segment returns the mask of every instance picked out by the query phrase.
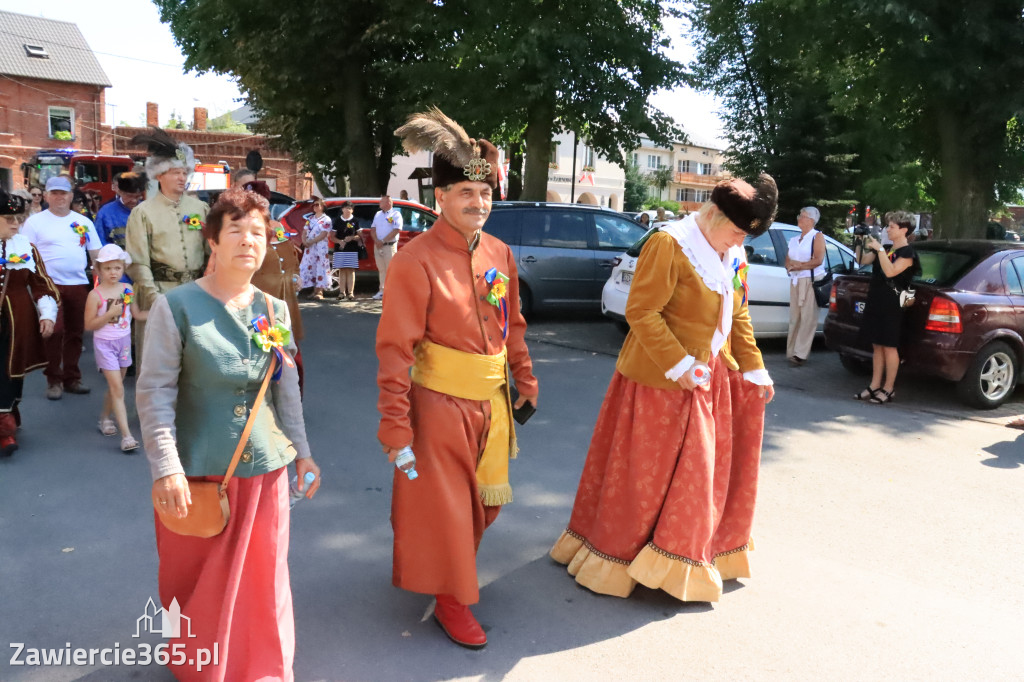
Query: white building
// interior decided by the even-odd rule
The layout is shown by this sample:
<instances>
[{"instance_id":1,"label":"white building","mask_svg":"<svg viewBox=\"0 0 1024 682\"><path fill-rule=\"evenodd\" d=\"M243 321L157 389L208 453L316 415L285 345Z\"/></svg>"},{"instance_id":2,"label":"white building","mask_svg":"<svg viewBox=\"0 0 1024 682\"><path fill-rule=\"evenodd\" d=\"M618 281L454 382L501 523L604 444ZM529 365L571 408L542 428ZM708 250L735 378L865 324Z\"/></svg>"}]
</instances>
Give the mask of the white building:
<instances>
[{"instance_id":1,"label":"white building","mask_svg":"<svg viewBox=\"0 0 1024 682\"><path fill-rule=\"evenodd\" d=\"M571 202L610 207L615 210L621 210L625 183L625 174L621 167L599 155L581 139L576 147L576 172L573 176L574 134L570 132L557 135L552 142L549 163L546 201L555 202ZM410 199L433 206L433 196L429 174L431 158L429 153L420 152L412 155L396 157L392 171L393 175L388 187L388 194L397 198L403 190L407 192Z\"/></svg>"}]
</instances>

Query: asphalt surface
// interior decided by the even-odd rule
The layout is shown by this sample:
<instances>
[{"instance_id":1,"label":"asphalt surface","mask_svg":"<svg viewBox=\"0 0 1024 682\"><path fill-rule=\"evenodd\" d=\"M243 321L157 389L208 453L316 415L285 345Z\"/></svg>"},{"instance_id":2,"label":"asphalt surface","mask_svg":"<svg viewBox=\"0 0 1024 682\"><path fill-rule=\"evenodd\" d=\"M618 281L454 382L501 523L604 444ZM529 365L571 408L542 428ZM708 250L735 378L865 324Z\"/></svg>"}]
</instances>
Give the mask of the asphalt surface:
<instances>
[{"instance_id":1,"label":"asphalt surface","mask_svg":"<svg viewBox=\"0 0 1024 682\"><path fill-rule=\"evenodd\" d=\"M390 468L377 445L373 342L377 303L305 304L306 420L314 454L323 471L323 487L315 500L302 502L293 510L290 561L296 620L297 680L594 680L615 679L886 680L1021 679L1024 661L1019 640L1024 627L1024 586L1014 578L1024 559L1019 530L1024 504L1024 435L1001 426L1021 403L983 414L959 406L951 387L901 380L893 406L864 405L849 398L865 381L846 373L830 353L817 350L806 367L789 368L781 344L763 344L778 393L768 412L755 533L754 578L729 583L718 604L685 604L642 586L627 600L595 595L581 588L545 554L567 521L586 449L622 336L613 325L597 317L537 317L528 332L541 390L538 413L519 433L522 453L511 469L516 498L485 536L479 555L481 603L473 609L489 634L489 647L476 653L452 646L428 616L429 598L391 587ZM125 456L95 429L100 386L89 352L82 358L94 394L46 402L41 373L27 381L21 451L0 464L0 640L35 647L127 647L160 639L131 637L147 600L157 594L149 472L143 456ZM163 669L94 666L49 668L10 666L11 649L0 660L0 680L171 680Z\"/></svg>"}]
</instances>

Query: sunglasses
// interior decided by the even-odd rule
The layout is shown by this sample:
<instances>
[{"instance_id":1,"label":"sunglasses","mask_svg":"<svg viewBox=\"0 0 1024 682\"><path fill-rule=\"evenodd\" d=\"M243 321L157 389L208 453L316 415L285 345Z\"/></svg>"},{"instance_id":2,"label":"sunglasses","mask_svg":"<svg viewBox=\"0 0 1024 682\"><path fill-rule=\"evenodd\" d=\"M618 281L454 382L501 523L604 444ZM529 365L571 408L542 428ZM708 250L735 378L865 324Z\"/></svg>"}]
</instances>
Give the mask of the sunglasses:
<instances>
[{"instance_id":1,"label":"sunglasses","mask_svg":"<svg viewBox=\"0 0 1024 682\"><path fill-rule=\"evenodd\" d=\"M30 193L32 197L36 197L37 198L42 196L42 194L37 192L32 192L34 193Z\"/></svg>"}]
</instances>

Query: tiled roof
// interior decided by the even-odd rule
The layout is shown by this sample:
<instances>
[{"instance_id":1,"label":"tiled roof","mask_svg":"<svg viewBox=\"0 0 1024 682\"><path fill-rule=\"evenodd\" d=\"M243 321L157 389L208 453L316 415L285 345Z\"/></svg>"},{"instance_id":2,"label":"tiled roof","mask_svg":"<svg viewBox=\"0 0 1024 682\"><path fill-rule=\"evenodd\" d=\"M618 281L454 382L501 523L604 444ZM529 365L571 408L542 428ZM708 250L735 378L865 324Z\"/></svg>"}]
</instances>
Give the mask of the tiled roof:
<instances>
[{"instance_id":1,"label":"tiled roof","mask_svg":"<svg viewBox=\"0 0 1024 682\"><path fill-rule=\"evenodd\" d=\"M0 11L0 75L96 85L110 87L109 80L76 24L10 12ZM49 57L45 58L30 57L25 45L41 47Z\"/></svg>"}]
</instances>

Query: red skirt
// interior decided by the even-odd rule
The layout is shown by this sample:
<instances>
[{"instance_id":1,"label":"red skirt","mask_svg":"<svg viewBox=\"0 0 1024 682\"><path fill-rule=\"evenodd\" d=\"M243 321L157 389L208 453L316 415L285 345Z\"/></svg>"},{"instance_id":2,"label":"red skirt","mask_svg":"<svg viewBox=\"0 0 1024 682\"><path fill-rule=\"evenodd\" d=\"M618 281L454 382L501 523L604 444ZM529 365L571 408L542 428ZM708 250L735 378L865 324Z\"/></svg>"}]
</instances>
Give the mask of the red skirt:
<instances>
[{"instance_id":1,"label":"red skirt","mask_svg":"<svg viewBox=\"0 0 1024 682\"><path fill-rule=\"evenodd\" d=\"M230 681L239 680L293 680L294 624L288 567L289 519L287 467L251 478L233 478L227 485L231 517L223 533L207 539L178 535L168 530L156 519L156 541L159 558L159 595L164 608L172 611L171 602L176 599L182 615L191 620L181 619L181 638L167 639L172 652L175 644L184 645L186 665L168 667L178 680ZM213 651L216 644L219 662L198 672L187 660L197 660L197 649ZM224 477L209 477L203 480L219 481Z\"/></svg>"},{"instance_id":2,"label":"red skirt","mask_svg":"<svg viewBox=\"0 0 1024 682\"><path fill-rule=\"evenodd\" d=\"M551 550L551 557L564 564L579 583L598 593L626 597L638 582L652 588L660 588L684 601L718 601L724 579L749 577L749 554L764 421L764 402L760 387L744 380L742 374L713 359L710 391L664 390L638 384L615 371L606 395L595 428L568 527Z\"/></svg>"}]
</instances>

